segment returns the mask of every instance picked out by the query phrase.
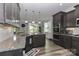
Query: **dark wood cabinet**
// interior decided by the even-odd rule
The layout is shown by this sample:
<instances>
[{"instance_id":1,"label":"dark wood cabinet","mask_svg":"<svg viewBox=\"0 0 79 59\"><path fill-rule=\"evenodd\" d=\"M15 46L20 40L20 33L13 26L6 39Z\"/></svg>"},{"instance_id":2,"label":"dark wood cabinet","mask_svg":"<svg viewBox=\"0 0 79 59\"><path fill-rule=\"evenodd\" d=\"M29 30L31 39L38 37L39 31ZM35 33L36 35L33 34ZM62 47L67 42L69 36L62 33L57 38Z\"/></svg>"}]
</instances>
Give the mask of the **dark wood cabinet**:
<instances>
[{"instance_id":1,"label":"dark wood cabinet","mask_svg":"<svg viewBox=\"0 0 79 59\"><path fill-rule=\"evenodd\" d=\"M33 42L32 37L33 36L27 36L25 40L25 52L26 52L30 51L33 47L32 44L33 46L32 40Z\"/></svg>"},{"instance_id":2,"label":"dark wood cabinet","mask_svg":"<svg viewBox=\"0 0 79 59\"><path fill-rule=\"evenodd\" d=\"M65 21L64 21L66 17L66 13L61 11L62 12L59 12L53 15L53 32L56 33L64 33L63 29Z\"/></svg>"},{"instance_id":3,"label":"dark wood cabinet","mask_svg":"<svg viewBox=\"0 0 79 59\"><path fill-rule=\"evenodd\" d=\"M75 14L76 18L79 18L79 5L74 6L75 8Z\"/></svg>"},{"instance_id":4,"label":"dark wood cabinet","mask_svg":"<svg viewBox=\"0 0 79 59\"><path fill-rule=\"evenodd\" d=\"M64 38L64 47L67 49L71 49L72 47L72 36L67 36L65 34L63 40Z\"/></svg>"},{"instance_id":5,"label":"dark wood cabinet","mask_svg":"<svg viewBox=\"0 0 79 59\"><path fill-rule=\"evenodd\" d=\"M57 13L53 15L53 26L55 27L59 26L60 23L60 27L69 27L76 26L76 18L79 18L79 4L73 7L75 8L75 9L68 12L62 12L62 11Z\"/></svg>"},{"instance_id":6,"label":"dark wood cabinet","mask_svg":"<svg viewBox=\"0 0 79 59\"><path fill-rule=\"evenodd\" d=\"M67 49L71 49L72 47L72 36L65 35L61 34L63 35L59 34L60 35L54 34L54 39L53 40L56 44L61 46Z\"/></svg>"},{"instance_id":7,"label":"dark wood cabinet","mask_svg":"<svg viewBox=\"0 0 79 59\"><path fill-rule=\"evenodd\" d=\"M75 15L75 10L73 10L69 12L66 14L66 18L64 26L65 24L65 27L71 26L69 27L76 26L76 22Z\"/></svg>"},{"instance_id":8,"label":"dark wood cabinet","mask_svg":"<svg viewBox=\"0 0 79 59\"><path fill-rule=\"evenodd\" d=\"M55 39L59 39L59 34L53 34L54 41Z\"/></svg>"},{"instance_id":9,"label":"dark wood cabinet","mask_svg":"<svg viewBox=\"0 0 79 59\"><path fill-rule=\"evenodd\" d=\"M59 38L59 34L53 34L53 39L54 37L53 41L55 44L60 45L61 45Z\"/></svg>"},{"instance_id":10,"label":"dark wood cabinet","mask_svg":"<svg viewBox=\"0 0 79 59\"><path fill-rule=\"evenodd\" d=\"M36 35L31 35L26 37L25 48L24 47L25 52L27 52L33 48L35 48L45 46L45 41L46 37L45 39L45 34L40 34Z\"/></svg>"},{"instance_id":11,"label":"dark wood cabinet","mask_svg":"<svg viewBox=\"0 0 79 59\"><path fill-rule=\"evenodd\" d=\"M32 47L33 45L33 48L44 46L45 46L45 41L46 37L45 39L45 34L39 34L37 35L32 35L32 41L33 39L32 43L33 41Z\"/></svg>"},{"instance_id":12,"label":"dark wood cabinet","mask_svg":"<svg viewBox=\"0 0 79 59\"><path fill-rule=\"evenodd\" d=\"M61 46L67 49L73 50L77 50L75 52L76 55L79 55L79 45L78 47L79 43L79 37L76 37L72 35L67 34L66 28L72 27L70 28L75 27L77 27L76 22L77 24L76 19L79 18L79 5L76 5L75 8L76 9L68 12L60 12L53 15L53 32L54 32L53 36L53 40L56 44Z\"/></svg>"},{"instance_id":13,"label":"dark wood cabinet","mask_svg":"<svg viewBox=\"0 0 79 59\"><path fill-rule=\"evenodd\" d=\"M77 55L79 55L79 37L73 37L72 42L72 52L76 54ZM74 52L74 50L75 50L75 51Z\"/></svg>"},{"instance_id":14,"label":"dark wood cabinet","mask_svg":"<svg viewBox=\"0 0 79 59\"><path fill-rule=\"evenodd\" d=\"M53 42L58 45L64 47L65 49L69 49L72 53L79 56L79 37L77 36L78 37L70 35L63 34L65 35L61 34L54 34L54 38L56 39L53 39Z\"/></svg>"},{"instance_id":15,"label":"dark wood cabinet","mask_svg":"<svg viewBox=\"0 0 79 59\"><path fill-rule=\"evenodd\" d=\"M64 35L59 35L60 46L64 47L65 49L65 44Z\"/></svg>"},{"instance_id":16,"label":"dark wood cabinet","mask_svg":"<svg viewBox=\"0 0 79 59\"><path fill-rule=\"evenodd\" d=\"M56 44L61 46L64 47L65 46L64 37L63 35L55 34L54 35L54 39L53 40L55 44L56 42Z\"/></svg>"},{"instance_id":17,"label":"dark wood cabinet","mask_svg":"<svg viewBox=\"0 0 79 59\"><path fill-rule=\"evenodd\" d=\"M63 11L59 12L53 15L53 25L54 27L58 27L59 25L62 26L63 26L64 23L62 22L64 22L65 12L61 12Z\"/></svg>"}]
</instances>

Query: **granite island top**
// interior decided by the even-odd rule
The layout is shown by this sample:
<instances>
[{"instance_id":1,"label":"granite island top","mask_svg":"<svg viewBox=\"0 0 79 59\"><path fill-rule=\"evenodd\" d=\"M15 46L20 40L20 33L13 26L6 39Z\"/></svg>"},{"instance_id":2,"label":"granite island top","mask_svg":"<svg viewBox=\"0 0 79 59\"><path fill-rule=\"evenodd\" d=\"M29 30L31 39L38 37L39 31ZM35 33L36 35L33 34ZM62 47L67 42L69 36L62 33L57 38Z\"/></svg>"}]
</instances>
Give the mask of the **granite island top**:
<instances>
[{"instance_id":1,"label":"granite island top","mask_svg":"<svg viewBox=\"0 0 79 59\"><path fill-rule=\"evenodd\" d=\"M25 37L27 36L21 36L15 35L11 37L10 36L7 40L5 37L6 40L0 42L0 52L12 50L23 48L25 47Z\"/></svg>"}]
</instances>

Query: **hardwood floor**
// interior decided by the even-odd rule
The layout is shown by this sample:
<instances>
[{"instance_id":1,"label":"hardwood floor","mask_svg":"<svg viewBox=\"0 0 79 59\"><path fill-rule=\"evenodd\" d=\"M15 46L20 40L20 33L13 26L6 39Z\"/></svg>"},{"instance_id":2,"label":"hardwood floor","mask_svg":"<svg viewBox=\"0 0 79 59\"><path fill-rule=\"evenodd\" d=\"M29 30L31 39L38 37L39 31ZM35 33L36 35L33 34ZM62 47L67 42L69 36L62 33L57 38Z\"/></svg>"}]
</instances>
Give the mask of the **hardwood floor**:
<instances>
[{"instance_id":1,"label":"hardwood floor","mask_svg":"<svg viewBox=\"0 0 79 59\"><path fill-rule=\"evenodd\" d=\"M71 52L67 49L64 49L64 48L57 45L52 42L54 41L46 39L46 45L47 46L43 47L36 48L40 51L35 55L38 56L75 56L71 53L73 52Z\"/></svg>"}]
</instances>

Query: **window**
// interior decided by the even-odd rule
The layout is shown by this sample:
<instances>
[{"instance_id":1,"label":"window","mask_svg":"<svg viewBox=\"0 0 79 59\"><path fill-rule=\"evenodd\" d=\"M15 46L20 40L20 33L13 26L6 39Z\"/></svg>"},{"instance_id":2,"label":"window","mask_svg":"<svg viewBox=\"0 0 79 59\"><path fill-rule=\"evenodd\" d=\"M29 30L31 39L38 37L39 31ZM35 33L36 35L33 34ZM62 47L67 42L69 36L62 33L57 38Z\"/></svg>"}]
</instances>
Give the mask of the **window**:
<instances>
[{"instance_id":1,"label":"window","mask_svg":"<svg viewBox=\"0 0 79 59\"><path fill-rule=\"evenodd\" d=\"M48 32L49 28L48 23L44 23L44 32Z\"/></svg>"},{"instance_id":2,"label":"window","mask_svg":"<svg viewBox=\"0 0 79 59\"><path fill-rule=\"evenodd\" d=\"M33 25L33 23L29 23L29 31L28 29L30 35L31 34L35 34L39 33L39 25L34 23Z\"/></svg>"}]
</instances>

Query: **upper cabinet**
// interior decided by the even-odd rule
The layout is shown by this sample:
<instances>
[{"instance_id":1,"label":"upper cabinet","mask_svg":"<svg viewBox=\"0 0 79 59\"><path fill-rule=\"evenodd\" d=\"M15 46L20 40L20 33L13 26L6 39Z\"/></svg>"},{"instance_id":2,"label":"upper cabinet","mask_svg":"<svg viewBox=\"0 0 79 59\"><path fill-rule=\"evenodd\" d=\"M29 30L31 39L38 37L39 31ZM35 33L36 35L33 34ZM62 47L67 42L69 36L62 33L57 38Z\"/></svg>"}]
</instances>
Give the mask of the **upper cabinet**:
<instances>
[{"instance_id":1,"label":"upper cabinet","mask_svg":"<svg viewBox=\"0 0 79 59\"><path fill-rule=\"evenodd\" d=\"M76 5L75 8L76 9L71 11L64 13L66 12L60 12L53 15L53 26L56 27L76 27L77 25L76 26L77 20L75 19L79 18L79 5Z\"/></svg>"},{"instance_id":2,"label":"upper cabinet","mask_svg":"<svg viewBox=\"0 0 79 59\"><path fill-rule=\"evenodd\" d=\"M66 17L65 18L66 13L64 12L60 12L53 15L53 32L56 33L56 32L59 33L63 32L64 23L66 23L64 21Z\"/></svg>"},{"instance_id":3,"label":"upper cabinet","mask_svg":"<svg viewBox=\"0 0 79 59\"><path fill-rule=\"evenodd\" d=\"M10 4L6 3L5 3L4 7L5 11L4 10L5 14L5 19L12 19L12 4L8 3Z\"/></svg>"},{"instance_id":4,"label":"upper cabinet","mask_svg":"<svg viewBox=\"0 0 79 59\"><path fill-rule=\"evenodd\" d=\"M12 11L13 19L18 20L20 19L20 9L19 4L12 4L12 9L13 7Z\"/></svg>"},{"instance_id":5,"label":"upper cabinet","mask_svg":"<svg viewBox=\"0 0 79 59\"><path fill-rule=\"evenodd\" d=\"M12 23L12 20L20 20L20 7L18 3L0 3L0 23Z\"/></svg>"},{"instance_id":6,"label":"upper cabinet","mask_svg":"<svg viewBox=\"0 0 79 59\"><path fill-rule=\"evenodd\" d=\"M75 8L75 14L76 18L79 18L79 5L74 6Z\"/></svg>"},{"instance_id":7,"label":"upper cabinet","mask_svg":"<svg viewBox=\"0 0 79 59\"><path fill-rule=\"evenodd\" d=\"M71 26L76 26L76 19L74 18L76 18L75 14L75 10L71 10L73 11L67 12L66 16L65 25L66 27Z\"/></svg>"},{"instance_id":8,"label":"upper cabinet","mask_svg":"<svg viewBox=\"0 0 79 59\"><path fill-rule=\"evenodd\" d=\"M4 6L4 16L5 20L4 23L6 23L19 27L20 25L19 21L20 19L20 7L18 3L5 3Z\"/></svg>"},{"instance_id":9,"label":"upper cabinet","mask_svg":"<svg viewBox=\"0 0 79 59\"><path fill-rule=\"evenodd\" d=\"M63 27L65 16L65 12L60 12L53 15L53 26L56 27L60 27L58 26Z\"/></svg>"},{"instance_id":10,"label":"upper cabinet","mask_svg":"<svg viewBox=\"0 0 79 59\"><path fill-rule=\"evenodd\" d=\"M20 8L18 4L16 3L5 3L5 19L10 19L10 20L14 19L15 20L19 20L20 18Z\"/></svg>"},{"instance_id":11,"label":"upper cabinet","mask_svg":"<svg viewBox=\"0 0 79 59\"><path fill-rule=\"evenodd\" d=\"M67 12L66 18L67 16L66 23L66 27L69 27L67 26L72 27L76 27L77 26L76 22L77 24L77 20L75 19L79 18L79 5L77 5L73 7L76 7L74 8L76 9L69 12Z\"/></svg>"},{"instance_id":12,"label":"upper cabinet","mask_svg":"<svg viewBox=\"0 0 79 59\"><path fill-rule=\"evenodd\" d=\"M4 8L3 3L0 3L0 23L4 23Z\"/></svg>"}]
</instances>

